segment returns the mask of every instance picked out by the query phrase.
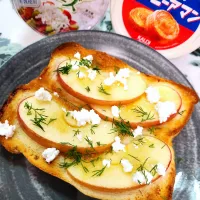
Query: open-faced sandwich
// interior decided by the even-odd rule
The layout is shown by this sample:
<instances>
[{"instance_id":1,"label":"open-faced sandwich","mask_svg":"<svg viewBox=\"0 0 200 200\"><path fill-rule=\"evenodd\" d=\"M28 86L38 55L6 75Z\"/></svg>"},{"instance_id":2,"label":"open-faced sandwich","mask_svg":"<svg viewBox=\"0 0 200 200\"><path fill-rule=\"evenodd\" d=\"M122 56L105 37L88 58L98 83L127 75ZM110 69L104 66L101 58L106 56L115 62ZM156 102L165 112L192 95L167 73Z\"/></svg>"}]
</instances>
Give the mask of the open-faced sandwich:
<instances>
[{"instance_id":1,"label":"open-faced sandwich","mask_svg":"<svg viewBox=\"0 0 200 200\"><path fill-rule=\"evenodd\" d=\"M0 112L0 143L9 151L16 154L21 153L34 165L42 170L71 184L86 195L100 199L139 200L153 200L172 199L172 195L175 176L174 152L172 146L172 140L181 130L189 119L195 105L198 101L198 96L193 90L180 84L159 77L146 75L133 68L120 60L102 52L86 49L77 43L66 43L56 48L52 54L49 64L42 72L39 77L27 84L19 87L10 95Z\"/></svg>"}]
</instances>

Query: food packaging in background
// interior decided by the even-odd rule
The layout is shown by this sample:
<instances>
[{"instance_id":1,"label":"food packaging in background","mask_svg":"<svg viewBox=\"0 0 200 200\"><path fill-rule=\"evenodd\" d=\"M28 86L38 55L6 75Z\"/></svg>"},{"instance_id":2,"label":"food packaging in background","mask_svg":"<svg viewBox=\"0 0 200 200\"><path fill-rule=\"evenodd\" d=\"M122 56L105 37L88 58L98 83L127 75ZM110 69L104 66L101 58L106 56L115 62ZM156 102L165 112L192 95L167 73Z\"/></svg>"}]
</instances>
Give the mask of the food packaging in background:
<instances>
[{"instance_id":1,"label":"food packaging in background","mask_svg":"<svg viewBox=\"0 0 200 200\"><path fill-rule=\"evenodd\" d=\"M117 0L119 1L112 0L111 7L111 15L113 26L116 32L132 38L145 44L156 50L168 58L175 58L191 52L200 46L200 0L193 1L185 0Z\"/></svg>"},{"instance_id":2,"label":"food packaging in background","mask_svg":"<svg viewBox=\"0 0 200 200\"><path fill-rule=\"evenodd\" d=\"M91 29L101 20L105 13L109 4L109 0L15 0L13 2L16 10L23 20L30 26L35 30L44 35L52 35L57 33L64 32L79 30L87 30Z\"/></svg>"}]
</instances>

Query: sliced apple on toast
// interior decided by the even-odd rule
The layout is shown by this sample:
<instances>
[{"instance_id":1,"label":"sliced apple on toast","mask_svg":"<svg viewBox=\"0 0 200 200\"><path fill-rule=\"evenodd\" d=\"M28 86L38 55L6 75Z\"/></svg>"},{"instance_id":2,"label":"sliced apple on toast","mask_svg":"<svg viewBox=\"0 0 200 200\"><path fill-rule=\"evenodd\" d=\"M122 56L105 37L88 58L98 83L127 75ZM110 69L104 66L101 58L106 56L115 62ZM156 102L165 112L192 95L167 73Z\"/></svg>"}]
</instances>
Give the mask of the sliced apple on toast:
<instances>
[{"instance_id":1,"label":"sliced apple on toast","mask_svg":"<svg viewBox=\"0 0 200 200\"><path fill-rule=\"evenodd\" d=\"M84 153L88 150L92 150L96 153L103 152L110 148L111 144L114 140L115 135L109 134L112 128L112 124L113 123L101 120L100 124L87 124L84 126L78 126L75 119L73 119L70 113L69 109L67 113L63 111L63 109L55 100L49 101L41 101L37 100L33 95L21 101L18 107L18 119L25 132L34 140L40 144L47 147L55 147L62 152L66 152L74 146L78 146L78 151Z\"/></svg>"},{"instance_id":2,"label":"sliced apple on toast","mask_svg":"<svg viewBox=\"0 0 200 200\"><path fill-rule=\"evenodd\" d=\"M123 68L119 69L119 72L115 72L114 66L110 66L110 69L106 69L98 67L92 66L93 65L87 67L86 64L78 64L83 62L81 61L70 59L68 59L60 64L57 69L58 73L58 80L62 87L68 92L72 95L88 103L92 103L102 105L126 104L131 102L143 94L146 88L146 84L142 77L138 75L136 70L128 68ZM123 73L123 70L126 71L128 70L128 75ZM78 68L73 69L74 65ZM121 71L122 76L119 75ZM77 65L73 64L77 62ZM94 73L94 76L90 75Z\"/></svg>"},{"instance_id":3,"label":"sliced apple on toast","mask_svg":"<svg viewBox=\"0 0 200 200\"><path fill-rule=\"evenodd\" d=\"M21 153L36 167L71 184L83 193L89 196L100 199L132 200L157 199L165 196L167 200L172 200L173 186L176 172L175 171L174 152L172 146L172 140L178 134L188 121L194 108L199 99L195 91L185 86L159 77L142 74L122 61L105 53L91 49L87 49L76 43L71 42L61 45L53 51L49 64L38 77L27 84L20 87L13 92L0 110L0 120L4 133L11 134L10 129L15 129L11 137L7 138L1 132L0 142L7 150L13 153ZM145 120L149 111L154 114L152 122L159 121L155 108L156 103L148 102L144 93L149 86L159 84L161 95L160 101L167 101L174 102L177 115L169 116L168 121L157 126L146 129L141 133L146 136L136 136L132 127L139 125L147 128L150 124L144 125L151 120ZM112 120L111 105L120 107L120 116L133 123L128 130L118 131L116 124L124 121L114 116L113 127L111 122L102 120L98 127L87 124L80 126L75 119L74 111L82 107L90 109L86 104L90 104L98 111L97 106L102 118ZM58 96L53 96L51 101L42 102L33 98L34 93L39 87L43 87L52 93L57 92ZM47 163L43 155L46 149L52 148L60 153L53 162ZM120 135L123 149L125 145L125 151L109 152L111 146L113 146L116 134ZM88 68L86 62L80 66L69 66L69 58L72 62L79 61L89 55L93 56L92 64ZM129 69L130 73L125 82L120 82L116 72L121 69ZM130 109L137 109L139 105L145 112L145 118L139 117ZM110 71L115 78L113 84L109 85ZM129 79L134 78L134 85L128 86ZM33 108L42 114L42 116L36 117ZM102 105L110 114L101 113ZM93 93L93 87L97 89L99 94ZM156 138L147 136L147 134L154 134ZM132 103L135 107L127 108ZM164 89L161 85L170 86ZM124 83L127 83L127 88L124 88ZM79 140L82 133L82 141ZM125 94L130 92L131 96ZM43 130L38 125L42 125ZM95 150L95 155L91 149ZM68 74L70 78L68 82ZM152 133L156 129L155 134ZM147 133L151 129L151 133Z\"/></svg>"},{"instance_id":4,"label":"sliced apple on toast","mask_svg":"<svg viewBox=\"0 0 200 200\"><path fill-rule=\"evenodd\" d=\"M76 181L89 188L104 191L114 192L123 191L134 190L145 186L155 181L160 177L164 176L170 164L172 157L170 148L165 143L160 140L150 136L146 136L142 137L138 137L137 139L133 139L130 143L126 145L125 150L127 151L113 152L103 154L98 157L85 161L83 157L81 163L83 164L79 163L67 169L68 174ZM126 172L125 167L121 164L122 160L128 162L131 167ZM74 160L69 159L64 162L73 162ZM105 160L110 162L105 163Z\"/></svg>"},{"instance_id":5,"label":"sliced apple on toast","mask_svg":"<svg viewBox=\"0 0 200 200\"><path fill-rule=\"evenodd\" d=\"M121 118L126 121L129 121L131 126L134 128L138 126L138 125L144 127L149 127L161 124L159 119L159 115L156 109L156 104L154 103L150 103L147 98L145 94L140 97L140 98L136 100L131 103L124 105L117 105L119 108L119 117L114 117L112 111L112 107L107 105L93 105L95 104L90 105L103 119L107 119L108 120L113 121L113 117L116 120L121 120ZM172 88L161 83L153 86L153 87L157 89L160 95L160 99L158 100L161 102L171 102L175 103L176 111L176 113L171 115L167 118L167 122L171 119L176 116L176 115L180 109L182 104L182 100L178 92L173 89Z\"/></svg>"}]
</instances>

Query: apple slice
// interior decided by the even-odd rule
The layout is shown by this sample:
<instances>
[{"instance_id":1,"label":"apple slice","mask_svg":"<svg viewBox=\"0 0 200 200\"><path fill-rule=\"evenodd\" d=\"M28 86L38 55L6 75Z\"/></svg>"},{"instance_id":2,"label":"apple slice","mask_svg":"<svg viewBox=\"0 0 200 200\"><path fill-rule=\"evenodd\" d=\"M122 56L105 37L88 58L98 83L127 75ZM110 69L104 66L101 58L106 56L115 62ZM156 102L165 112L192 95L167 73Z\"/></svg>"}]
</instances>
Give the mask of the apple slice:
<instances>
[{"instance_id":1,"label":"apple slice","mask_svg":"<svg viewBox=\"0 0 200 200\"><path fill-rule=\"evenodd\" d=\"M155 109L155 104L150 103L147 99L145 94L137 100L129 104L125 105L119 105L120 109L120 115L125 121L129 121L131 126L134 128L138 126L147 127L155 126L160 124L159 117L157 112ZM170 116L167 120L168 121L175 117L181 107L182 103L182 100L180 96L177 91L176 91L172 88L165 85L155 85L154 87L158 89L160 96L160 100L161 102L170 101L175 103L177 111L177 113ZM103 119L107 119L111 121L113 120L113 116L111 110L111 106L101 105L96 105L92 104L91 106L99 116ZM142 117L138 117L142 115L136 111L140 109L140 108L147 114ZM150 113L149 118L151 119L147 120L146 120L149 113ZM114 118L117 120L120 118ZM136 110L133 109L138 109Z\"/></svg>"},{"instance_id":2,"label":"apple slice","mask_svg":"<svg viewBox=\"0 0 200 200\"><path fill-rule=\"evenodd\" d=\"M97 74L94 80L88 79L88 71L87 73L88 68L84 66L76 70L70 70L67 74L63 74L58 70L58 80L62 87L68 92L72 95L88 103L92 104L107 105L122 104L126 104L131 102L143 94L146 88L146 84L142 77L136 73L137 71L133 69L130 69L130 73L127 79L127 83L128 89L124 91L124 85L118 82L113 83L112 85L108 86L104 84L104 80L108 78L110 71L101 69ZM58 69L65 66L68 61L64 61L59 65ZM84 74L84 78L79 78L80 72ZM102 92L103 89L106 92Z\"/></svg>"},{"instance_id":3,"label":"apple slice","mask_svg":"<svg viewBox=\"0 0 200 200\"><path fill-rule=\"evenodd\" d=\"M168 168L170 165L172 157L170 149L165 143L158 139L154 137L148 136L144 136L133 140L133 141L126 146L126 152L113 152L101 155L97 158L91 162L82 162L83 166L88 169L87 174L84 170L81 164L69 167L67 171L72 179L89 188L98 190L103 191L117 191L117 192L137 189L143 187L147 185L146 183L141 184L137 182L133 181L133 177L137 171L143 172L145 170L150 173L153 177L152 182L156 181L160 177L162 177L160 171L158 171L158 165L162 165L164 170L162 175L166 174ZM129 161L133 167L131 172L125 172L121 163L121 159L125 159ZM104 159L111 160L111 164L109 168L108 167L104 167L102 162ZM94 174L98 172L102 174ZM67 161L70 162L70 160Z\"/></svg>"},{"instance_id":4,"label":"apple slice","mask_svg":"<svg viewBox=\"0 0 200 200\"><path fill-rule=\"evenodd\" d=\"M24 130L26 134L38 143L46 147L54 147L58 149L63 152L65 152L72 148L73 145L77 146L78 151L84 153L88 150L92 150L96 153L103 152L110 148L111 144L114 140L115 134L110 134L112 127L112 123L101 120L100 124L97 126L92 126L91 124L87 124L84 126L78 127L74 127L70 126L70 119L73 123L72 117L68 116L66 118L66 113L62 110L62 106L57 102L53 100L49 102L47 101L39 101L33 96L25 99L19 104L18 109L18 119L20 124ZM91 143L88 142L88 138L92 139ZM78 138L77 133L79 136Z\"/></svg>"}]
</instances>

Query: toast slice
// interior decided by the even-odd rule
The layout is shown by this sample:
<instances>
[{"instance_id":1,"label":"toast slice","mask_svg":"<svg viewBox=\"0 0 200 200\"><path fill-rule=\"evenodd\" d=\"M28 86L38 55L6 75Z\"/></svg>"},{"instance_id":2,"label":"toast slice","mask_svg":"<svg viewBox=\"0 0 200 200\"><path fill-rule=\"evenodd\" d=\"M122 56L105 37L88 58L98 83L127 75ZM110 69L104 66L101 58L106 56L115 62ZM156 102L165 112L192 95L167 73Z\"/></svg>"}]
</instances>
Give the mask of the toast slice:
<instances>
[{"instance_id":1,"label":"toast slice","mask_svg":"<svg viewBox=\"0 0 200 200\"><path fill-rule=\"evenodd\" d=\"M74 43L67 43L56 48L52 54L49 64L43 71L40 76L29 83L18 88L10 95L0 112L0 122L9 121L9 124L15 125L16 127L13 137L8 139L0 135L0 142L7 150L13 153L22 153L29 161L31 163L40 169L71 184L86 195L100 199L131 199L135 200L150 199L172 199L172 195L175 176L175 171L174 152L172 146L172 140L181 130L190 118L194 106L198 101L198 96L192 89L168 80L154 76L149 76L141 73L140 75L147 85L157 84L161 83L170 87L171 87L178 92L181 98L182 102L179 112L175 117L166 122L152 127L144 128L143 133L144 137L148 136L154 136L169 147L171 154L171 159L165 175L158 178L150 184L138 184L140 187L129 189L131 188L116 188L108 187L105 176L100 176L93 182L90 175L91 181L89 184L84 180L88 178L89 175L84 174L85 179L77 179L75 175L80 171L73 174L73 167L79 167L81 163L79 163L66 169L63 164L66 161L65 154L61 153L57 156L55 160L48 165L42 156L43 151L48 147L55 147L53 143L49 143L45 141L42 143L30 135L20 122L17 108L22 101L27 98L33 96L34 92L41 87L43 87L51 93L57 92L60 97L53 97L60 107L64 106L69 109L75 109L84 107L87 109L91 109L86 96L81 100L77 98L77 93L69 94L69 90L63 87L58 80L58 74L57 69L60 64L70 58L74 58L74 54L78 52L84 57L89 55L93 55L93 62L101 69L112 71L116 65L120 68L128 68L132 71L132 68L118 59L98 51L86 49L78 44ZM133 138L132 136L124 134L117 129L117 133L121 138L123 144L129 143ZM83 158L90 163L91 159L96 159L106 153L108 149L103 149L104 153L100 155L98 151L96 154L90 154L90 158ZM76 147L77 143L73 143L71 147L72 148L64 149L69 152L73 150ZM99 98L96 102L92 100L93 104L99 102ZM120 101L114 102L114 104L122 102ZM69 156L67 161L70 162ZM83 102L85 98L87 102ZM116 178L112 180L116 182ZM104 188L100 187L104 184Z\"/></svg>"}]
</instances>

